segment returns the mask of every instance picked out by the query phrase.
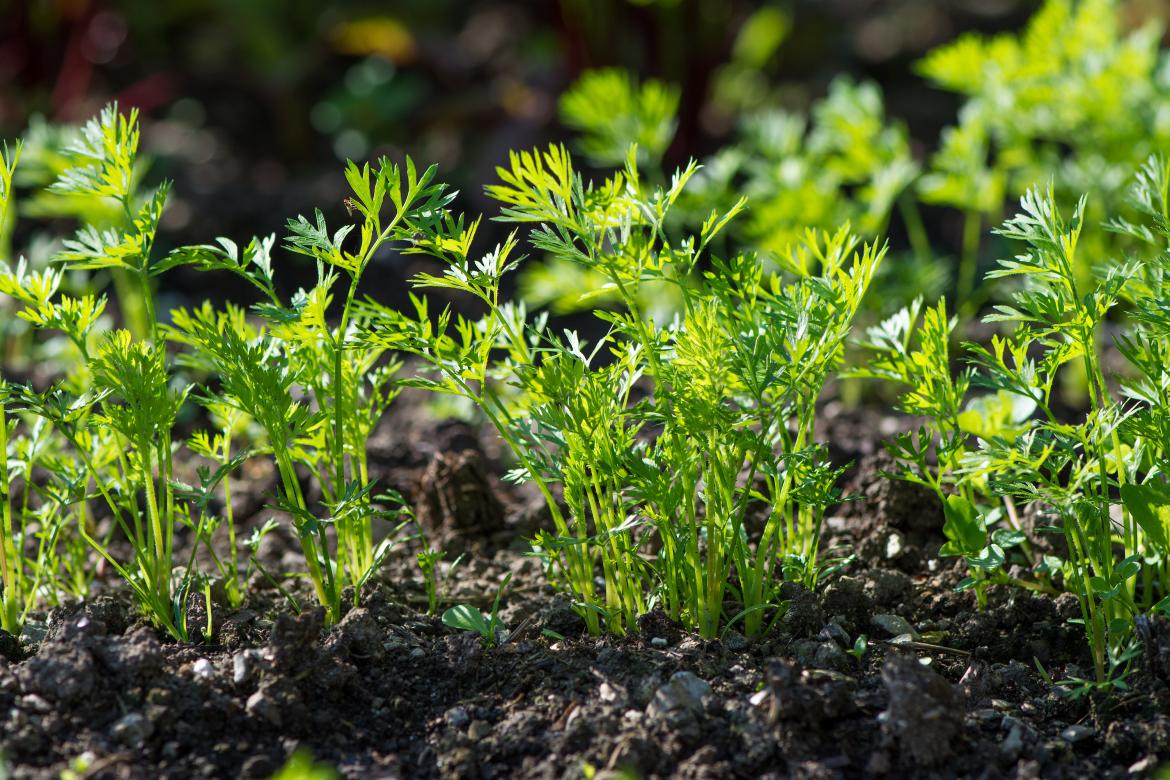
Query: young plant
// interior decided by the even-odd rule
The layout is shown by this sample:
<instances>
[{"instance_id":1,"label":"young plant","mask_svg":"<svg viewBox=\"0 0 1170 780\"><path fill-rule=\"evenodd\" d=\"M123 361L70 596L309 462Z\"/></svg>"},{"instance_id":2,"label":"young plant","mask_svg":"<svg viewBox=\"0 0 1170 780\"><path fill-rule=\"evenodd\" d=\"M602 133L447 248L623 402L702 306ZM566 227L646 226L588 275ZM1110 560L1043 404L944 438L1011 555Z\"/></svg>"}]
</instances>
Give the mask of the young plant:
<instances>
[{"instance_id":1,"label":"young plant","mask_svg":"<svg viewBox=\"0 0 1170 780\"><path fill-rule=\"evenodd\" d=\"M448 600L448 592L450 581L466 558L466 554L459 555L448 565L441 578L439 574L439 564L445 554L428 547L425 551L417 553L420 569L423 573L428 600L428 615L434 616L438 614L439 607Z\"/></svg>"},{"instance_id":2,"label":"young plant","mask_svg":"<svg viewBox=\"0 0 1170 780\"><path fill-rule=\"evenodd\" d=\"M953 380L948 371L947 343L950 331L943 306L927 312L914 349L911 344L918 317L917 306L871 332L868 345L877 355L865 373L908 384L904 410L928 416L928 427L916 436L900 436L890 448L904 465L901 476L933 488L944 504L949 549L967 556L977 593L988 583L1005 583L1049 590L1059 576L1063 587L1077 595L1098 683L1124 672L1114 660L1129 657L1136 617L1164 597L1163 552L1165 500L1160 490L1165 467L1165 407L1162 402L1165 306L1159 295L1165 267L1165 166L1152 160L1139 178L1136 202L1153 225L1115 221L1112 227L1156 245L1153 257L1139 261L1101 263L1086 255L1081 243L1085 202L1082 198L1068 220L1061 214L1053 190L1030 190L1021 201L1022 212L997 232L1025 246L1022 254L1001 261L991 276L1016 282L1009 303L997 305L985 320L1012 328L984 344L964 344L973 368ZM1049 556L1033 564L1052 584L1018 580L1003 575L1004 549L1016 545L1031 559L1030 547L1016 519L1016 501L1051 520L1047 529L1064 535L1068 561ZM1138 371L1138 378L1122 383L1129 402L1116 400L1101 364L1102 332L1106 319L1124 297L1139 325L1119 337L1119 348ZM1089 404L1084 416L1070 421L1060 417L1052 396L1060 374L1071 369L1088 378ZM992 393L959 405L970 384L982 385ZM1003 500L1003 513L988 509L985 499ZM934 443L935 465L929 463L930 444Z\"/></svg>"},{"instance_id":3,"label":"young plant","mask_svg":"<svg viewBox=\"0 0 1170 780\"><path fill-rule=\"evenodd\" d=\"M358 285L374 257L386 242L411 240L415 223L432 219L450 199L442 185L433 184L434 167L419 174L409 159L404 169L383 159L376 169L351 163L345 173L354 193L346 205L360 220L330 233L319 210L312 222L303 217L289 221L287 248L317 261L318 284L285 302L275 291L271 254L274 239L252 240L243 250L226 238L216 246L189 247L173 252L164 265L191 265L206 270L225 270L241 276L265 296L254 308L266 324L259 328L248 321L243 310L229 305L220 311L207 304L193 310L176 310L166 333L172 341L188 348L179 361L210 374L218 384L202 393L203 402L213 408L233 409L254 419L268 439L264 450L273 456L281 481L278 507L292 518L313 586L330 622L340 619L342 592L350 586L355 604L362 588L397 542L395 533L376 544L375 522L402 518L402 498L393 493L375 494L368 468L365 444L384 411L397 394L399 363L383 361L385 347L353 340L366 324L354 303ZM297 468L306 469L323 490L322 510L313 511L306 500ZM344 279L348 283L336 327L327 322L335 286ZM352 248L346 238L358 227L360 240Z\"/></svg>"},{"instance_id":4,"label":"young plant","mask_svg":"<svg viewBox=\"0 0 1170 780\"><path fill-rule=\"evenodd\" d=\"M247 417L237 409L213 403L208 404L208 411L213 421L218 423L219 432L212 434L199 430L186 442L190 451L213 462L216 466L214 472L204 465L197 468L199 487L186 487L185 498L200 511L200 519L196 527L198 543L202 544L212 559L224 589L228 605L237 609L244 601L244 584L240 567L236 525L232 503L231 478L234 471L255 454L246 447L233 454L233 438L246 433ZM217 555L214 536L220 525L226 526L228 556ZM222 493L223 515L216 514L211 511L212 502L217 498L216 491L221 485Z\"/></svg>"},{"instance_id":5,"label":"young plant","mask_svg":"<svg viewBox=\"0 0 1170 780\"><path fill-rule=\"evenodd\" d=\"M495 646L507 636L507 629L498 616L500 600L513 574L508 573L497 590L490 613L486 615L475 606L466 604L454 606L445 611L441 619L444 624L455 629L474 632L479 635L485 647L490 648Z\"/></svg>"},{"instance_id":6,"label":"young plant","mask_svg":"<svg viewBox=\"0 0 1170 780\"><path fill-rule=\"evenodd\" d=\"M1031 397L1002 392L969 398L970 385L976 378L973 368L953 372L950 343L957 321L948 315L945 300L924 310L920 299L868 331L860 346L871 354L868 364L851 372L852 376L882 379L902 386L898 411L925 418L925 424L916 431L896 435L885 445L900 467L888 476L924 486L936 494L943 509L945 543L939 553L944 556L963 556L972 575L961 582L959 589L973 588L980 608L986 607L988 586L999 582L1034 586L1011 578L1005 573L1009 549L1026 544L1011 499L991 495L985 479L967 471L963 463L980 441L1002 438L1009 441L1021 433L1037 405Z\"/></svg>"},{"instance_id":7,"label":"young plant","mask_svg":"<svg viewBox=\"0 0 1170 780\"><path fill-rule=\"evenodd\" d=\"M614 633L624 633L645 608L649 569L639 555L638 525L628 512L624 471L634 456L633 437L640 423L628 401L645 359L639 344L623 344L610 335L587 355L573 333L560 340L546 333L542 318L530 323L523 307L500 301L500 279L518 264L513 255L519 245L514 235L477 262L467 257L479 224L449 215L412 224L412 251L432 254L448 265L442 276L420 275L415 284L460 290L477 298L489 311L476 323L444 312L432 323L425 299L415 298L415 318L366 301L371 341L415 354L434 369L436 377L410 380L409 384L466 398L494 425L518 459L521 475L533 481L546 498L554 528L536 541L554 579L574 595L590 630L596 633L604 622ZM513 155L511 169L500 170L505 184L488 190L506 204L505 219L530 222L539 213L550 223L534 232L534 245L562 248L561 257L599 251L613 220L623 221L652 252L657 241L649 224L636 210L636 190L623 191L625 179L620 174L597 191L587 190L563 148L553 147L546 153ZM593 361L608 346L618 361L594 372ZM569 507L568 518L553 493L559 483ZM616 265L635 258L597 256L597 262ZM600 564L605 588L597 594L594 568ZM667 196L660 192L654 208L665 211ZM638 318L639 330L649 340L651 330ZM508 386L523 391L517 398Z\"/></svg>"},{"instance_id":8,"label":"young plant","mask_svg":"<svg viewBox=\"0 0 1170 780\"><path fill-rule=\"evenodd\" d=\"M863 663L865 656L869 650L869 643L868 638L865 634L861 634L855 640L851 648L846 650L846 653L854 658L859 666Z\"/></svg>"},{"instance_id":9,"label":"young plant","mask_svg":"<svg viewBox=\"0 0 1170 780\"><path fill-rule=\"evenodd\" d=\"M663 427L650 461L662 470L646 487L664 546L661 557L668 613L690 615L704 636L713 637L721 624L726 590L736 580L735 595L747 635L754 636L763 628L764 609L775 608L780 580L793 579L813 588L824 573L818 559L823 512L841 499L834 486L841 472L830 464L814 436L817 401L840 361L844 343L885 250L871 245L859 247L860 241L844 227L833 234L810 231L785 262L786 275L768 274L756 258L739 256L705 274L705 289L684 292L688 313L675 331L657 386L665 403L657 405L655 421ZM763 511L764 520L759 539L748 540L750 512Z\"/></svg>"},{"instance_id":10,"label":"young plant","mask_svg":"<svg viewBox=\"0 0 1170 780\"><path fill-rule=\"evenodd\" d=\"M164 629L177 638L185 638L185 596L196 574L190 570L176 582L172 559L174 529L185 511L176 498L171 485L171 429L187 391L170 387L164 350L156 342L135 341L128 331L117 331L95 345L91 334L105 306L104 299L58 293L61 271L32 272L21 262L0 276L0 288L22 304L19 316L40 329L62 331L84 365L56 388L40 394L23 387L17 395L17 408L47 422L66 443L80 469L58 464L51 474L57 483L56 502L81 501L79 534L127 580L145 611ZM112 106L84 127L79 143L67 150L72 162L51 189L68 196L117 200L128 217L124 229L98 230L84 225L58 256L67 266L83 268L114 268L135 274L141 286L139 298L153 315L150 256L168 186L164 185L141 205L132 200L132 185L138 133L134 115L123 117ZM87 520L85 483L92 481L134 552L131 562L116 561L104 541L91 537ZM81 476L81 493L77 489L76 476Z\"/></svg>"},{"instance_id":11,"label":"young plant","mask_svg":"<svg viewBox=\"0 0 1170 780\"><path fill-rule=\"evenodd\" d=\"M432 367L435 376L411 381L418 386L463 397L476 405L507 441L520 464L514 476L532 480L546 497L554 526L533 541L554 582L572 593L590 631L626 633L657 599L677 618L711 638L726 624L742 618L750 634L758 633L783 575L815 583L821 516L838 497L832 487L836 474L812 439L816 398L836 366L854 314L885 251L865 246L843 229L833 234L812 233L788 259L784 275L768 275L755 257L737 257L701 274L698 260L744 205L710 215L697 235L675 235L667 216L697 169L693 164L675 174L668 189L644 184L631 149L624 169L599 184L586 184L563 147L515 155L488 192L504 204L502 220L532 225L530 243L556 261L573 264L601 277L620 307L596 312L609 330L591 346L570 331L558 337L519 306L500 302L500 278L517 265L515 235L476 263L467 257L478 223L451 216L419 230L411 250L433 254L448 266L442 275L420 275L415 284L461 290L488 307L478 323L442 313L433 323L425 301L416 297L414 318L368 303L372 340L417 355ZM684 302L686 315L663 328L640 307L646 283L673 286ZM762 503L767 518L761 538L749 539L748 514Z\"/></svg>"},{"instance_id":12,"label":"young plant","mask_svg":"<svg viewBox=\"0 0 1170 780\"><path fill-rule=\"evenodd\" d=\"M424 544L424 549L418 553L416 559L423 578L427 599L427 614L433 616L437 614L440 598L438 572L438 565L445 556L445 552L439 551Z\"/></svg>"},{"instance_id":13,"label":"young plant","mask_svg":"<svg viewBox=\"0 0 1170 780\"><path fill-rule=\"evenodd\" d=\"M401 178L397 167L385 165L375 174L351 164L347 174L355 189L352 207L362 215L359 245L351 252L342 246L354 225L328 235L319 214L316 225L302 218L290 223L289 248L318 259L318 285L286 304L275 293L270 253L275 239L255 240L242 250L225 238L216 246L181 247L162 260L151 256L169 185L141 199L135 192L138 129L135 112L122 116L113 105L85 127L67 155L71 162L51 189L62 196L116 202L126 220L105 229L83 224L57 258L68 268L112 270L135 282L144 311L143 340L122 329L101 340L93 334L107 301L92 294L76 297L61 291L62 270L33 271L22 261L0 274L0 290L21 304L19 316L39 329L63 332L79 365L50 390L6 392L5 402L31 420L39 418L62 443L60 459L51 462L49 486L33 488L43 496L39 506L22 508L20 544L31 543L24 529L37 509L53 526L39 526L43 540L59 524L61 507L78 516L78 534L128 582L146 613L174 638L186 639L186 599L197 588L209 599L210 585L195 564L197 550L205 545L224 583L229 603L239 604L242 594L230 492L231 472L265 445L277 462L282 488L277 504L294 518L314 586L331 622L340 617L342 589L352 586L354 599L396 541L394 533L377 544L372 523L402 515L400 496L374 494L366 463L365 441L396 391L397 364L382 361L383 349L357 348L349 342L357 326L350 318L358 282L382 243L402 237L400 225L407 213L427 213L443 206L443 190L429 185L433 170L418 176L411 163ZM241 309L178 311L171 326L159 325L155 313L152 278L178 265L238 273L258 288L266 298L256 309L268 321L268 330L250 325ZM194 452L216 462L216 471L200 470L196 488L175 480L172 429L190 390L177 382L161 335L190 349L178 359L186 367L212 373L222 390L198 395L212 417L222 422L219 435L196 435L190 442ZM103 502L113 527L131 545L132 560L115 559L108 534L94 536L89 506L97 498ZM268 441L233 452L232 437L245 415L257 421ZM344 275L350 284L339 327L330 329L325 321L333 286ZM306 504L297 468L307 468L323 489L322 511L316 514ZM182 576L173 557L176 526L190 527L195 539ZM219 525L227 524L228 555L218 556L213 538ZM4 592L16 603L28 590L18 582ZM223 489L224 517L210 510L216 493ZM383 205L393 204L394 214L383 224ZM15 549L15 528L7 537L8 552ZM5 199L12 165L5 161ZM17 579L16 568L7 566L8 579Z\"/></svg>"},{"instance_id":14,"label":"young plant","mask_svg":"<svg viewBox=\"0 0 1170 780\"><path fill-rule=\"evenodd\" d=\"M989 472L1002 491L1035 497L1035 487L1060 513L1074 576L1072 586L1080 600L1098 679L1103 679L1108 655L1132 631L1134 578L1140 569L1140 531L1130 511L1121 506L1116 531L1112 511L1114 490L1135 482L1140 462L1122 440L1121 425L1130 412L1113 399L1100 363L1100 329L1136 267L1128 263L1112 263L1097 282L1085 285L1078 245L1084 210L1083 198L1067 223L1060 214L1053 194L1030 191L1021 201L1023 213L1006 223L1001 233L1028 246L1025 254L1003 261L992 277L1021 277L1025 283L1012 295L1012 305L998 306L988 321L1014 323L1011 364L1003 358L1004 347L975 350L989 386L1033 398L1045 416L1032 435L1018 439L1014 452L1031 457L1019 459L1026 466ZM1078 360L1091 389L1089 411L1082 423L1071 425L1058 423L1048 404L1054 375L1059 366ZM1042 355L1039 372L1025 356L1031 351ZM1119 563L1114 558L1114 542L1119 540L1125 553ZM1032 490L1020 483L1024 475Z\"/></svg>"}]
</instances>

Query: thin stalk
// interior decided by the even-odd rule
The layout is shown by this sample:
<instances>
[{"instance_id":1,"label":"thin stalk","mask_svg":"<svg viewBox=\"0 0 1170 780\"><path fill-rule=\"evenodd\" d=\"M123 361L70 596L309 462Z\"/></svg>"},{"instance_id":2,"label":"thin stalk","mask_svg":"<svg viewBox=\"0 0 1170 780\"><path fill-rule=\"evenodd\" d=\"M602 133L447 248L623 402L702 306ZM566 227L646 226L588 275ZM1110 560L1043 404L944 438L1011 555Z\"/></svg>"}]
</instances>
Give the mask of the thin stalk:
<instances>
[{"instance_id":1,"label":"thin stalk","mask_svg":"<svg viewBox=\"0 0 1170 780\"><path fill-rule=\"evenodd\" d=\"M359 272L352 277L342 311L334 346L334 439L333 443L334 475L334 490L337 497L344 495L346 481L344 436L345 398L344 356L346 332L348 328L350 311L359 279Z\"/></svg>"},{"instance_id":2,"label":"thin stalk","mask_svg":"<svg viewBox=\"0 0 1170 780\"><path fill-rule=\"evenodd\" d=\"M656 348L656 339L652 339L637 301L617 276L611 276L620 295L630 312L637 325L639 337L645 349L654 383L655 395L660 387L666 388L667 386L662 380L662 368Z\"/></svg>"},{"instance_id":3,"label":"thin stalk","mask_svg":"<svg viewBox=\"0 0 1170 780\"><path fill-rule=\"evenodd\" d=\"M327 608L331 621L338 618L339 607L335 605L332 573L327 554L323 556L325 572L323 572L316 543L311 536L303 533L298 528L297 537L310 572L310 576L320 603ZM299 510L307 512L305 502L291 462L283 448L273 447L285 494L294 500Z\"/></svg>"},{"instance_id":4,"label":"thin stalk","mask_svg":"<svg viewBox=\"0 0 1170 780\"><path fill-rule=\"evenodd\" d=\"M977 277L978 255L982 222L981 215L976 211L967 211L964 216L962 251L958 273L956 293L961 318L973 317L975 307L973 297Z\"/></svg>"},{"instance_id":5,"label":"thin stalk","mask_svg":"<svg viewBox=\"0 0 1170 780\"><path fill-rule=\"evenodd\" d=\"M148 550L151 578L159 592L169 599L169 579L167 568L170 560L163 558L166 551L162 523L156 497L151 466L147 450L140 450L139 454L151 532Z\"/></svg>"},{"instance_id":6,"label":"thin stalk","mask_svg":"<svg viewBox=\"0 0 1170 780\"><path fill-rule=\"evenodd\" d=\"M0 401L0 510L2 514L0 520L3 524L0 539L0 568L3 574L2 619L0 627L12 634L19 633L17 615L19 596L14 568L19 560L19 553L13 541L13 527L8 464L8 430L4 403Z\"/></svg>"},{"instance_id":7,"label":"thin stalk","mask_svg":"<svg viewBox=\"0 0 1170 780\"><path fill-rule=\"evenodd\" d=\"M337 497L344 495L346 481L344 428L346 388L343 368L346 336L354 297L362 276L371 259L384 242L389 238L406 213L405 208L398 211L385 228L379 231L377 236L362 253L361 258L351 276L334 344L334 434L333 449L335 493ZM360 521L363 525L370 522L369 514L363 513Z\"/></svg>"},{"instance_id":8,"label":"thin stalk","mask_svg":"<svg viewBox=\"0 0 1170 780\"><path fill-rule=\"evenodd\" d=\"M1104 632L1087 579L1091 566L1083 539L1083 532L1076 518L1068 515L1065 519L1066 540L1070 551L1075 557L1074 567L1081 573L1081 583L1079 599L1082 615L1089 637L1090 648L1093 658L1095 677L1098 682L1105 682L1105 658L1106 654Z\"/></svg>"},{"instance_id":9,"label":"thin stalk","mask_svg":"<svg viewBox=\"0 0 1170 780\"><path fill-rule=\"evenodd\" d=\"M623 606L617 583L618 576L615 570L617 555L607 555L604 548L599 551L606 587L605 600L610 616L606 627L612 632L619 635L624 633L622 620ZM593 517L595 530L599 534L610 536L608 525L603 515L599 500L592 486L587 484L580 488L589 510ZM614 541L609 538L611 546Z\"/></svg>"},{"instance_id":10,"label":"thin stalk","mask_svg":"<svg viewBox=\"0 0 1170 780\"><path fill-rule=\"evenodd\" d=\"M161 439L157 455L158 459L161 490L164 500L163 505L165 513L164 535L165 541L162 564L163 570L166 574L169 594L174 545L174 529L177 510L173 488L173 462L171 456L171 439L168 432Z\"/></svg>"},{"instance_id":11,"label":"thin stalk","mask_svg":"<svg viewBox=\"0 0 1170 780\"><path fill-rule=\"evenodd\" d=\"M231 492L231 473L225 473L223 481L225 508L225 517L228 529L232 578L233 599L239 599L242 591L239 572L237 543ZM225 430L222 456L224 466L230 461L231 441L230 425Z\"/></svg>"},{"instance_id":12,"label":"thin stalk","mask_svg":"<svg viewBox=\"0 0 1170 780\"><path fill-rule=\"evenodd\" d=\"M928 259L931 255L931 249L929 240L920 211L915 200L904 192L898 199L898 207L904 223L913 253L919 259Z\"/></svg>"}]
</instances>

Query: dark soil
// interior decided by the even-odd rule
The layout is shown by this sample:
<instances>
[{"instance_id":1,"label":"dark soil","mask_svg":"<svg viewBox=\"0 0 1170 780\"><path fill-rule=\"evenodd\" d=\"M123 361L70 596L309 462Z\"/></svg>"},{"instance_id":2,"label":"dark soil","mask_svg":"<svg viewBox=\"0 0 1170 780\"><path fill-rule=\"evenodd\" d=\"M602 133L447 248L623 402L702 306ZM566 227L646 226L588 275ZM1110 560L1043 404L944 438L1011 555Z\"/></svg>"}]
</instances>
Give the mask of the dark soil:
<instances>
[{"instance_id":1,"label":"dark soil","mask_svg":"<svg viewBox=\"0 0 1170 780\"><path fill-rule=\"evenodd\" d=\"M433 423L407 403L371 442L371 463L384 484L406 491L417 503L432 537L465 556L446 581L445 603L471 601L486 607L504 576L513 573L501 614L511 631L507 641L493 650L427 616L425 591L408 543L338 625L325 631L319 610L296 614L257 578L246 609L214 615L214 645L178 645L142 624L116 587L84 604L53 611L22 640L0 635L0 739L12 778L55 778L76 762L80 776L98 778L268 777L300 746L352 778L581 778L592 767L598 777L769 778L906 777L1123 777L1151 775L1170 751L1170 629L1153 624L1146 655L1127 692L1075 698L1055 691L1038 673L1036 661L1057 678L1086 674L1089 659L1075 617L1076 599L993 590L989 610L977 612L972 594L952 591L962 572L951 559L938 559L940 516L930 497L876 475L883 465L875 437L905 423L873 413L830 414L837 456L858 461L847 486L865 500L844 504L831 520L828 547L853 549L854 559L817 594L786 585L789 608L769 635L751 643L731 630L719 641L702 641L656 613L644 617L638 635L623 639L587 637L571 608L545 586L538 561L524 555L522 539L543 520L539 499L502 483L498 449L491 438L462 423ZM276 536L262 553L273 567L296 568L294 547ZM264 475L240 502L263 520ZM861 660L849 654L859 633L871 639Z\"/></svg>"}]
</instances>

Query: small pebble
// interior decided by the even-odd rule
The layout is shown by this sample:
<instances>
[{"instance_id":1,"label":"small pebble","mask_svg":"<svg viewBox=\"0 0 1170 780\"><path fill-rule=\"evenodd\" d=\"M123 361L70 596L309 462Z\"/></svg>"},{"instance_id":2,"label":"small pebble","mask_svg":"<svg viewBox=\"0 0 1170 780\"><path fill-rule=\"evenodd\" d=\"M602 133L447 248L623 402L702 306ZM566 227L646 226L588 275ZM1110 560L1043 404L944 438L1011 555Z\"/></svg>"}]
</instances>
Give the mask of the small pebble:
<instances>
[{"instance_id":1,"label":"small pebble","mask_svg":"<svg viewBox=\"0 0 1170 780\"><path fill-rule=\"evenodd\" d=\"M1149 755L1137 761L1128 768L1128 773L1135 775L1144 776L1156 766L1158 761L1155 755Z\"/></svg>"},{"instance_id":2,"label":"small pebble","mask_svg":"<svg viewBox=\"0 0 1170 780\"><path fill-rule=\"evenodd\" d=\"M42 697L36 694L29 694L21 698L21 704L23 708L34 712L43 713L49 712L54 708L49 702Z\"/></svg>"},{"instance_id":3,"label":"small pebble","mask_svg":"<svg viewBox=\"0 0 1170 780\"><path fill-rule=\"evenodd\" d=\"M848 648L853 646L848 633L843 627L836 623L830 622L824 626L818 636L820 639L832 641L842 648Z\"/></svg>"},{"instance_id":4,"label":"small pebble","mask_svg":"<svg viewBox=\"0 0 1170 780\"><path fill-rule=\"evenodd\" d=\"M664 638L660 637L656 637L651 639L651 646L658 648L664 648L668 646L668 641Z\"/></svg>"},{"instance_id":5,"label":"small pebble","mask_svg":"<svg viewBox=\"0 0 1170 780\"><path fill-rule=\"evenodd\" d=\"M479 741L491 734L491 725L482 720L476 720L471 723L468 729L467 736L474 741Z\"/></svg>"},{"instance_id":6,"label":"small pebble","mask_svg":"<svg viewBox=\"0 0 1170 780\"><path fill-rule=\"evenodd\" d=\"M651 717L670 717L680 713L696 714L702 712L704 697L710 696L712 692L711 685L687 670L674 673L669 681L660 687L647 708L647 714Z\"/></svg>"},{"instance_id":7,"label":"small pebble","mask_svg":"<svg viewBox=\"0 0 1170 780\"><path fill-rule=\"evenodd\" d=\"M458 729L467 726L470 722L470 715L466 709L462 707L454 707L447 711L444 717L450 727Z\"/></svg>"},{"instance_id":8,"label":"small pebble","mask_svg":"<svg viewBox=\"0 0 1170 780\"><path fill-rule=\"evenodd\" d=\"M239 653L233 657L233 680L234 684L238 685L242 684L248 680L251 674L251 666L247 653Z\"/></svg>"},{"instance_id":9,"label":"small pebble","mask_svg":"<svg viewBox=\"0 0 1170 780\"><path fill-rule=\"evenodd\" d=\"M1007 736L1000 745L1000 751L1004 758L1009 761L1015 761L1019 756L1024 747L1023 736L1023 729L1021 725L1017 724L1011 728Z\"/></svg>"},{"instance_id":10,"label":"small pebble","mask_svg":"<svg viewBox=\"0 0 1170 780\"><path fill-rule=\"evenodd\" d=\"M111 729L112 736L122 744L132 747L137 747L146 741L153 732L153 725L149 720L139 713L129 713L116 722Z\"/></svg>"},{"instance_id":11,"label":"small pebble","mask_svg":"<svg viewBox=\"0 0 1170 780\"><path fill-rule=\"evenodd\" d=\"M246 704L246 711L251 715L267 721L272 725L279 728L282 722L281 710L272 699L262 691L258 691L249 697Z\"/></svg>"},{"instance_id":12,"label":"small pebble","mask_svg":"<svg viewBox=\"0 0 1170 780\"><path fill-rule=\"evenodd\" d=\"M904 635L908 635L916 642L919 638L919 634L909 622L904 618L900 616L891 614L879 614L873 616L871 620L872 624L886 632L891 636L896 637Z\"/></svg>"},{"instance_id":13,"label":"small pebble","mask_svg":"<svg viewBox=\"0 0 1170 780\"><path fill-rule=\"evenodd\" d=\"M903 537L900 533L894 532L889 535L886 543L885 556L886 560L892 560L897 558L905 551L905 545Z\"/></svg>"},{"instance_id":14,"label":"small pebble","mask_svg":"<svg viewBox=\"0 0 1170 780\"><path fill-rule=\"evenodd\" d=\"M208 659L200 658L195 661L192 668L195 675L203 679L210 679L213 675L213 668L211 663Z\"/></svg>"},{"instance_id":15,"label":"small pebble","mask_svg":"<svg viewBox=\"0 0 1170 780\"><path fill-rule=\"evenodd\" d=\"M1076 744L1093 737L1096 732L1094 728L1082 725L1070 725L1061 732L1062 739L1071 744Z\"/></svg>"}]
</instances>

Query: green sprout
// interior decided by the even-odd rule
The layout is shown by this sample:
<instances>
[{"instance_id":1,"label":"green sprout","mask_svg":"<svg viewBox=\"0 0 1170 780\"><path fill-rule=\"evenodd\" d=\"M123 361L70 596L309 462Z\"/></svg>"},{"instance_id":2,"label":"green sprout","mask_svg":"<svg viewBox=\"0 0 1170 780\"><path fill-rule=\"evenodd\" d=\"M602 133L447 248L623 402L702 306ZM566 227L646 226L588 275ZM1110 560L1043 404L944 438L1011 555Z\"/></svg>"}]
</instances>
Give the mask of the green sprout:
<instances>
[{"instance_id":1,"label":"green sprout","mask_svg":"<svg viewBox=\"0 0 1170 780\"><path fill-rule=\"evenodd\" d=\"M475 606L467 604L456 605L446 610L442 616L442 623L455 629L474 632L479 635L485 647L494 647L501 641L501 637L506 635L507 629L498 616L500 602L504 591L511 580L511 572L504 579L497 590L490 613L485 614Z\"/></svg>"}]
</instances>

